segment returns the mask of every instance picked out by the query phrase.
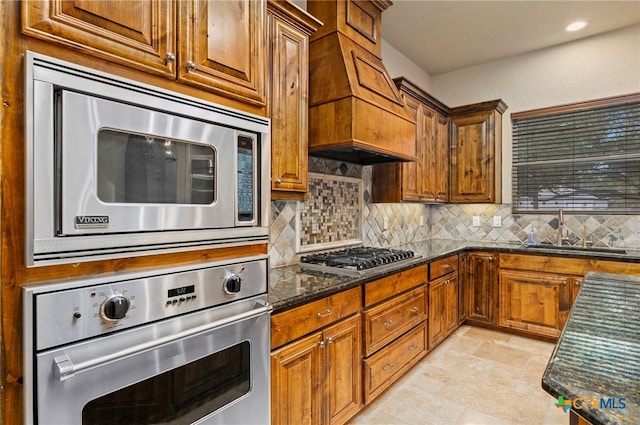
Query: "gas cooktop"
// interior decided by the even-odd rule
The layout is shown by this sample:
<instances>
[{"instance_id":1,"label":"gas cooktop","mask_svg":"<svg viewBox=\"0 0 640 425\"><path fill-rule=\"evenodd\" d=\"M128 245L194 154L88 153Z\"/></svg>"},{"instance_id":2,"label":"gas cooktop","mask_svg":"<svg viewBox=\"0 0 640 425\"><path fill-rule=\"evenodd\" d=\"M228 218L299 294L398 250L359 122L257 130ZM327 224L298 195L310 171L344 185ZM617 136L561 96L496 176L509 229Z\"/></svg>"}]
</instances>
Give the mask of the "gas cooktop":
<instances>
[{"instance_id":1,"label":"gas cooktop","mask_svg":"<svg viewBox=\"0 0 640 425\"><path fill-rule=\"evenodd\" d=\"M402 250L385 248L363 247L357 247L322 253L306 255L301 257L299 268L355 276L360 276L381 271L407 263L418 257L414 252Z\"/></svg>"}]
</instances>

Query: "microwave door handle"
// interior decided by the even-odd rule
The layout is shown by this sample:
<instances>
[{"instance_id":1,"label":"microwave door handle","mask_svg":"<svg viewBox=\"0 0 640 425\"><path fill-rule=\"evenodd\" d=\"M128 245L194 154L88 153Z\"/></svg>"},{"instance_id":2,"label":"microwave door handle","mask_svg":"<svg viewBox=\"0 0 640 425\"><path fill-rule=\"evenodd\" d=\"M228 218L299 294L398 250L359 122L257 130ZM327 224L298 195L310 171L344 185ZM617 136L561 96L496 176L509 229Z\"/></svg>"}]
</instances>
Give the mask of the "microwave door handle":
<instances>
[{"instance_id":1,"label":"microwave door handle","mask_svg":"<svg viewBox=\"0 0 640 425\"><path fill-rule=\"evenodd\" d=\"M67 354L62 354L54 358L53 363L53 371L54 377L60 381L64 381L72 377L76 374L105 363L153 349L159 346L177 341L178 340L221 327L234 322L258 316L272 311L273 307L268 303L259 303L263 306L235 315L216 321L192 328L184 331L141 344L107 355L91 359L74 364Z\"/></svg>"}]
</instances>

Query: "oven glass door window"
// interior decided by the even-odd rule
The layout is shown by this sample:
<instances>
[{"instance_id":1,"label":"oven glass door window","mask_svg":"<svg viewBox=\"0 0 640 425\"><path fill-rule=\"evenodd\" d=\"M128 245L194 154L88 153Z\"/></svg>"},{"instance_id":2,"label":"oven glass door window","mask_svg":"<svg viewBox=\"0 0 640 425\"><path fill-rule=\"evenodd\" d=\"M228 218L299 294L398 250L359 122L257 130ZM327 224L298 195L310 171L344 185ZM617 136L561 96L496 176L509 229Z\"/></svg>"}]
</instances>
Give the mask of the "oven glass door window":
<instances>
[{"instance_id":1,"label":"oven glass door window","mask_svg":"<svg viewBox=\"0 0 640 425\"><path fill-rule=\"evenodd\" d=\"M106 129L101 129L98 134L98 163L97 170L98 196L101 201L107 203L146 204L189 204L200 205L212 204L216 198L216 153L213 147L152 136L127 133Z\"/></svg>"},{"instance_id":2,"label":"oven glass door window","mask_svg":"<svg viewBox=\"0 0 640 425\"><path fill-rule=\"evenodd\" d=\"M246 341L219 352L93 400L86 404L82 413L82 425L116 424L121 425L166 424L188 424L214 412L246 394L250 391L250 343Z\"/></svg>"}]
</instances>

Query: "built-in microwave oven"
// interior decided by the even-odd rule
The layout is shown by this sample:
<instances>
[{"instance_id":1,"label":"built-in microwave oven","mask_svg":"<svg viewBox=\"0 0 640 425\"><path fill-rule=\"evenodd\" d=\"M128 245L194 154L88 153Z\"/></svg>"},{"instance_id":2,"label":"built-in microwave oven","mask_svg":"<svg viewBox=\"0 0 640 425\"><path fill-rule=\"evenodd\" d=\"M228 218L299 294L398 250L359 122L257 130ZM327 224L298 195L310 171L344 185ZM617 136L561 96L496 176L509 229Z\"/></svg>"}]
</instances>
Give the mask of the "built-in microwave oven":
<instances>
[{"instance_id":1,"label":"built-in microwave oven","mask_svg":"<svg viewBox=\"0 0 640 425\"><path fill-rule=\"evenodd\" d=\"M29 52L27 58L26 116L27 168L27 265L113 257L224 244L254 243L268 238L269 170L269 119L259 116Z\"/></svg>"}]
</instances>

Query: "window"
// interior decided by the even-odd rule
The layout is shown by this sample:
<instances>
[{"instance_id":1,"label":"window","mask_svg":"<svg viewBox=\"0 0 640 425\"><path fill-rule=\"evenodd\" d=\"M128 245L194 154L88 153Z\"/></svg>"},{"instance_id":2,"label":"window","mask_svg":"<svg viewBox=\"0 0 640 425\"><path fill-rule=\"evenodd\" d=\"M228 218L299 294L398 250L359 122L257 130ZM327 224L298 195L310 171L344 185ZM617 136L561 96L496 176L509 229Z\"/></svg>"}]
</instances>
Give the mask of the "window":
<instances>
[{"instance_id":1,"label":"window","mask_svg":"<svg viewBox=\"0 0 640 425\"><path fill-rule=\"evenodd\" d=\"M512 114L513 132L513 212L535 212L556 211L561 208L571 211L605 211L609 213L640 213L640 93L622 97Z\"/></svg>"}]
</instances>

